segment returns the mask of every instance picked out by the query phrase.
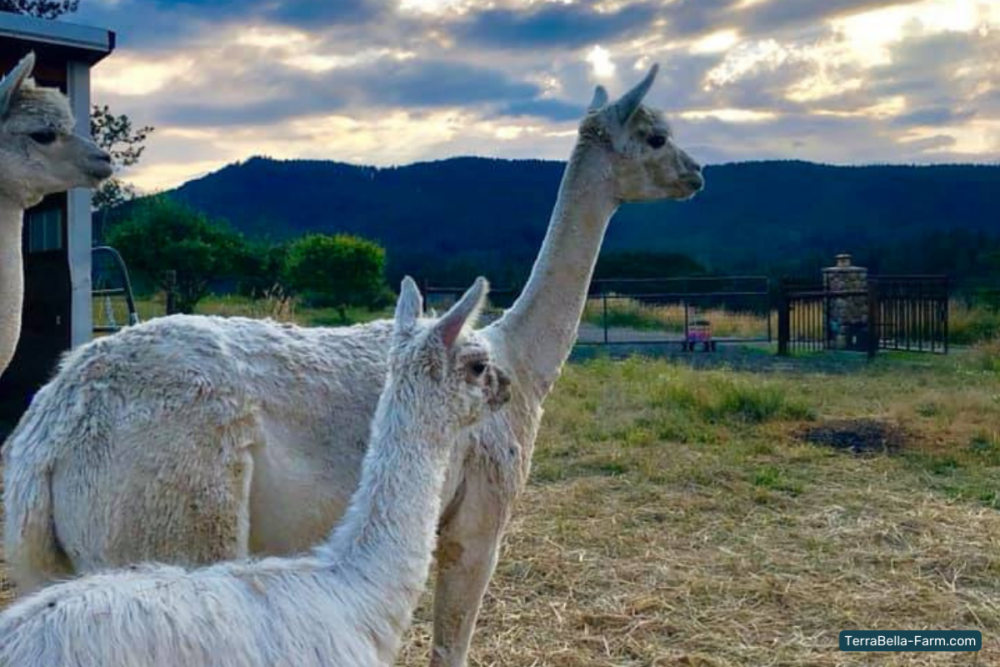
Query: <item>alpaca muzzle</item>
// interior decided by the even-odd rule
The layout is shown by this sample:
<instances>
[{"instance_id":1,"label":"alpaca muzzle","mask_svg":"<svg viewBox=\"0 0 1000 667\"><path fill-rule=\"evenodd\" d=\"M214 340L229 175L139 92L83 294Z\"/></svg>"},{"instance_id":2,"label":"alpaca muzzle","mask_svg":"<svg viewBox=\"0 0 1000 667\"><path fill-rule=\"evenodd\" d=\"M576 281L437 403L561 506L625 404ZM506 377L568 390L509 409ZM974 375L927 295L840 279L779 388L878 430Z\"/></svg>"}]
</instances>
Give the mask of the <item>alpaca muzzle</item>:
<instances>
[{"instance_id":1,"label":"alpaca muzzle","mask_svg":"<svg viewBox=\"0 0 1000 667\"><path fill-rule=\"evenodd\" d=\"M490 391L489 406L493 409L497 409L509 402L512 396L511 387L511 382L509 376L501 370L493 368L491 374L489 387Z\"/></svg>"}]
</instances>

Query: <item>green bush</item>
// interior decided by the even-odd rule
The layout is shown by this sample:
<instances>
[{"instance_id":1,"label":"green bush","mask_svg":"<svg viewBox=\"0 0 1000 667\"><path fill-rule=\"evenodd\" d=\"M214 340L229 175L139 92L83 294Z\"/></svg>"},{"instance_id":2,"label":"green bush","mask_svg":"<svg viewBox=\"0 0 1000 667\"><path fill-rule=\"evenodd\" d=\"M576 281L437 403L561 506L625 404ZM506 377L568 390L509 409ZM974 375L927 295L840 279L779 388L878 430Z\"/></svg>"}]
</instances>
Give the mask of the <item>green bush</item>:
<instances>
[{"instance_id":1,"label":"green bush","mask_svg":"<svg viewBox=\"0 0 1000 667\"><path fill-rule=\"evenodd\" d=\"M137 203L124 219L114 225L107 233L107 242L119 251L131 269L149 282L167 288L166 271L176 271L176 282L173 286L176 298L176 307L180 312L191 313L199 301L207 295L211 283L234 273L237 258L246 252L244 238L223 222L209 219L206 215L163 195L148 198Z\"/></svg>"},{"instance_id":2,"label":"green bush","mask_svg":"<svg viewBox=\"0 0 1000 667\"><path fill-rule=\"evenodd\" d=\"M357 306L376 308L385 304L388 290L385 279L386 254L384 249L374 242L356 236L311 234L294 241L289 247L284 269L285 282L292 291L301 296L308 306L336 308L345 320L347 308Z\"/></svg>"}]
</instances>

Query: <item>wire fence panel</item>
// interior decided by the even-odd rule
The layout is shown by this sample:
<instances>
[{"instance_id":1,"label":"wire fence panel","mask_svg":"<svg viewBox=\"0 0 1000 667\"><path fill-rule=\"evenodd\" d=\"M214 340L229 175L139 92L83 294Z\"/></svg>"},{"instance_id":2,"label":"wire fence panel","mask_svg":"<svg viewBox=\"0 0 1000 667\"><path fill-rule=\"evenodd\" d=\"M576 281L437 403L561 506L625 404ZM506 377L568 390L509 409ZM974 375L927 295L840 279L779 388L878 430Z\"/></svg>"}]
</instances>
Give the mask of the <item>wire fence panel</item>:
<instances>
[{"instance_id":1,"label":"wire fence panel","mask_svg":"<svg viewBox=\"0 0 1000 667\"><path fill-rule=\"evenodd\" d=\"M759 276L698 276L681 278L596 280L592 282L579 327L577 343L584 345L646 345L666 344L682 346L686 349L713 349L719 344L758 342L770 343L773 335L773 311L768 278ZM443 311L463 293L463 289L428 286L425 291L428 306ZM484 322L492 321L511 305L517 295L516 290L490 290L490 304Z\"/></svg>"},{"instance_id":2,"label":"wire fence panel","mask_svg":"<svg viewBox=\"0 0 1000 667\"><path fill-rule=\"evenodd\" d=\"M868 278L867 289L855 291L832 290L820 285L810 286L783 281L778 294L778 353L783 354L840 349L866 352L873 357L880 349L944 354L948 351L949 283L943 276L882 276Z\"/></svg>"}]
</instances>

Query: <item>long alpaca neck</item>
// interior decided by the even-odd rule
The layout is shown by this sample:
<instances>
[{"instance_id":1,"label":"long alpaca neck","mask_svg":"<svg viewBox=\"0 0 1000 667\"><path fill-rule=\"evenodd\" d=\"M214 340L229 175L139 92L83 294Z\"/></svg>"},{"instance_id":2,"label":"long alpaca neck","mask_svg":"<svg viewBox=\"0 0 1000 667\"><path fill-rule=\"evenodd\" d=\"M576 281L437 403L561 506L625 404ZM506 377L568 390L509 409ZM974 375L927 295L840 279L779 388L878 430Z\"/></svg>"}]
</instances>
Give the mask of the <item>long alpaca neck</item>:
<instances>
[{"instance_id":1,"label":"long alpaca neck","mask_svg":"<svg viewBox=\"0 0 1000 667\"><path fill-rule=\"evenodd\" d=\"M23 259L22 254L22 228L23 208L0 196L0 376L6 368L14 355L20 333L24 291Z\"/></svg>"},{"instance_id":2,"label":"long alpaca neck","mask_svg":"<svg viewBox=\"0 0 1000 667\"><path fill-rule=\"evenodd\" d=\"M605 149L582 138L576 146L564 174L546 237L525 289L498 325L503 332L507 348L518 356L541 397L551 388L572 348L585 304L590 283L608 224L618 205L614 192L612 165Z\"/></svg>"},{"instance_id":3,"label":"long alpaca neck","mask_svg":"<svg viewBox=\"0 0 1000 667\"><path fill-rule=\"evenodd\" d=\"M360 484L342 521L325 544L316 550L319 557L337 565L342 572L350 572L353 589L362 591L379 605L379 621L388 620L399 635L408 626L411 615L426 584L434 550L447 462L447 448L431 441L421 424L441 417L437 415L419 414L410 401L395 398L392 387L382 395L373 423L371 442L363 464Z\"/></svg>"}]
</instances>

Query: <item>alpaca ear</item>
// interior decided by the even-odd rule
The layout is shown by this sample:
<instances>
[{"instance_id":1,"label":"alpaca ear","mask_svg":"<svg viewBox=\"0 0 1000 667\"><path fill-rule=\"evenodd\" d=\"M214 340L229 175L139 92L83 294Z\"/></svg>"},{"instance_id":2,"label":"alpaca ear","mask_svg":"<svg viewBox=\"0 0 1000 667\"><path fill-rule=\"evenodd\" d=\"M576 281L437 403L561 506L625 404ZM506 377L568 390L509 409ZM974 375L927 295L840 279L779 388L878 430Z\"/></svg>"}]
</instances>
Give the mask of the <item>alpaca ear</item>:
<instances>
[{"instance_id":1,"label":"alpaca ear","mask_svg":"<svg viewBox=\"0 0 1000 667\"><path fill-rule=\"evenodd\" d=\"M622 96L619 100L614 103L614 107L617 119L621 125L626 125L638 109L653 83L658 72L659 66L654 64L644 79L631 90Z\"/></svg>"},{"instance_id":2,"label":"alpaca ear","mask_svg":"<svg viewBox=\"0 0 1000 667\"><path fill-rule=\"evenodd\" d=\"M421 294L414 280L406 275L401 284L400 294L395 311L395 329L397 333L407 332L415 326L422 312L423 306Z\"/></svg>"},{"instance_id":3,"label":"alpaca ear","mask_svg":"<svg viewBox=\"0 0 1000 667\"><path fill-rule=\"evenodd\" d=\"M607 91L603 86L599 85L595 87L593 98L588 108L588 111L596 111L602 108L608 104L609 98Z\"/></svg>"},{"instance_id":4,"label":"alpaca ear","mask_svg":"<svg viewBox=\"0 0 1000 667\"><path fill-rule=\"evenodd\" d=\"M35 57L34 52L29 52L8 75L4 77L0 84L0 117L7 115L17 94L24 83L31 76L35 63Z\"/></svg>"},{"instance_id":5,"label":"alpaca ear","mask_svg":"<svg viewBox=\"0 0 1000 667\"><path fill-rule=\"evenodd\" d=\"M452 347L458 338L463 328L468 324L477 320L484 306L489 289L488 281L482 277L478 277L473 285L451 309L435 324L435 328L439 333L446 348Z\"/></svg>"}]
</instances>

